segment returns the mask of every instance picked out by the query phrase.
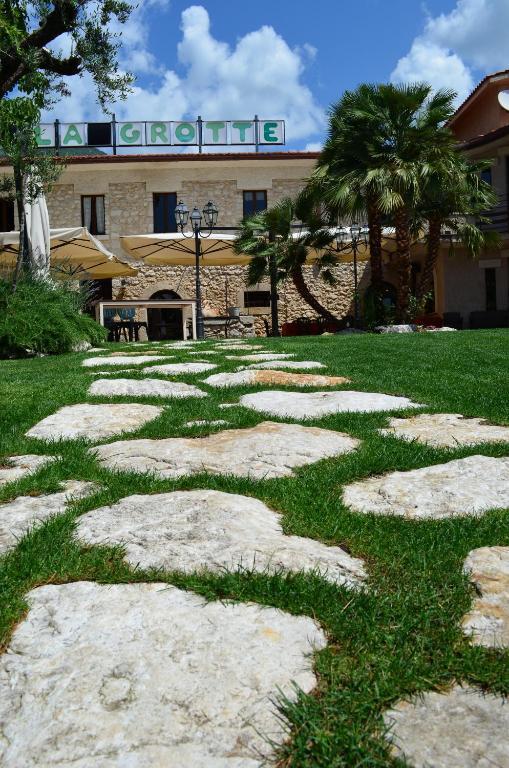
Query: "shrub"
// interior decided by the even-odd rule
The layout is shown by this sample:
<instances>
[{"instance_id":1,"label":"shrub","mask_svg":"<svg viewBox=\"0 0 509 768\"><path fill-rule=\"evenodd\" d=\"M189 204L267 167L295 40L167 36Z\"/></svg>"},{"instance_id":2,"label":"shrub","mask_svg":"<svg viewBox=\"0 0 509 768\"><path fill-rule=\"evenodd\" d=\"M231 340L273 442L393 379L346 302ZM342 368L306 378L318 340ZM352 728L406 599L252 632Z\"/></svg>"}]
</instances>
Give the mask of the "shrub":
<instances>
[{"instance_id":1,"label":"shrub","mask_svg":"<svg viewBox=\"0 0 509 768\"><path fill-rule=\"evenodd\" d=\"M68 284L63 283L53 284L24 278L18 283L15 293L12 292L12 284L7 280L0 279L0 357L22 356L32 353L59 354L71 351L73 347L81 342L89 342L94 345L104 340L107 332L90 317L82 313L83 306L87 296L82 292L73 290Z\"/></svg>"}]
</instances>

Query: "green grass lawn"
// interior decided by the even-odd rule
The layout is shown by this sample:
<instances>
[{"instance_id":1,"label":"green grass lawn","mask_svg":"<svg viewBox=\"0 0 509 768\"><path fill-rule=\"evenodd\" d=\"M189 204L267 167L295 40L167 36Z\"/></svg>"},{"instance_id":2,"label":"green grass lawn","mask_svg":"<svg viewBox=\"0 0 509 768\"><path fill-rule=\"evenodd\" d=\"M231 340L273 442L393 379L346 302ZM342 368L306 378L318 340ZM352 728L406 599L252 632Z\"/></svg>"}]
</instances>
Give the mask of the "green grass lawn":
<instances>
[{"instance_id":1,"label":"green grass lawn","mask_svg":"<svg viewBox=\"0 0 509 768\"><path fill-rule=\"evenodd\" d=\"M416 468L479 453L492 456L509 455L509 445L484 445L469 449L439 450L378 435L377 429L387 422L388 414L340 414L305 423L350 433L363 441L354 453L297 470L294 477L260 482L225 476L199 475L174 481L157 480L145 475L113 473L99 467L84 442L46 444L23 437L28 428L63 405L88 401L87 388L96 377L80 364L87 355L75 354L29 360L0 362L1 431L0 457L24 453L53 453L62 460L0 491L0 502L25 494L56 491L62 479L94 480L102 487L95 495L72 505L67 512L30 531L0 562L1 642L7 644L11 631L26 612L25 592L39 585L80 580L114 582L162 580L214 598L254 601L315 618L328 634L328 647L315 657L319 683L312 695L301 695L296 703L283 705L292 726L292 737L278 752L279 766L395 766L382 733L381 713L399 699L419 691L444 688L459 680L490 691L509 694L509 653L471 646L460 631L461 619L471 604L473 592L461 569L468 551L485 545L509 545L509 512L498 510L479 517L421 523L349 512L341 503L343 485L374 474ZM121 548L78 547L71 538L77 515L134 493L148 493L205 487L255 496L282 513L285 532L338 545L365 561L370 576L366 590L355 592L332 585L317 576L238 573L216 575L143 572L124 565ZM404 395L426 405L426 410L482 417L499 424L509 424L509 331L498 330L435 334L341 336L262 340L267 351L292 351L298 358L325 362L327 374L350 376L353 382L344 388ZM184 428L184 422L196 419L227 419L235 427L248 427L265 420L263 415L240 408L218 409L219 403L234 401L254 387L215 390L198 383L209 374L177 378L207 388L209 398L170 401L162 416L128 437L199 436L213 431L206 427ZM220 370L234 370L237 364L212 355ZM172 362L196 359L183 350L174 350ZM160 404L160 399L140 398L135 401Z\"/></svg>"}]
</instances>

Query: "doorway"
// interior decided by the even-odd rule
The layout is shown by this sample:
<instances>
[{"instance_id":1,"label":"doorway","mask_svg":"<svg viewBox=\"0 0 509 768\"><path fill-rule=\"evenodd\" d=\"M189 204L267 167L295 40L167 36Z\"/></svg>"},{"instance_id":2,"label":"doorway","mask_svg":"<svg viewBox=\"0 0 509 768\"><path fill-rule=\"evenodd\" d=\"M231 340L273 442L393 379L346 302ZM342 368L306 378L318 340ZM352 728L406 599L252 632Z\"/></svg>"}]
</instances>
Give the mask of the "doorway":
<instances>
[{"instance_id":1,"label":"doorway","mask_svg":"<svg viewBox=\"0 0 509 768\"><path fill-rule=\"evenodd\" d=\"M148 332L148 339L152 341L182 339L183 335L182 327L182 309L178 308L164 307L159 308L150 308L147 310ZM169 290L160 290L153 294L149 299L156 301L165 301L178 300L181 298L176 292Z\"/></svg>"}]
</instances>

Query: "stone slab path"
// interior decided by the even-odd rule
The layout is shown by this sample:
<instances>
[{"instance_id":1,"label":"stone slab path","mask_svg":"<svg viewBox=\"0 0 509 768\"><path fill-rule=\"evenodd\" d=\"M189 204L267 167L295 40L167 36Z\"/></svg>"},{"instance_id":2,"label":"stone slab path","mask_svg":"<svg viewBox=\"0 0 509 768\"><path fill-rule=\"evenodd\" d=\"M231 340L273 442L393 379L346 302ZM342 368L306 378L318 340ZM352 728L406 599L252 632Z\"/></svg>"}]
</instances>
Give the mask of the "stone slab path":
<instances>
[{"instance_id":1,"label":"stone slab path","mask_svg":"<svg viewBox=\"0 0 509 768\"><path fill-rule=\"evenodd\" d=\"M64 407L44 419L27 431L26 436L48 441L84 439L91 440L101 439L125 432L131 432L138 429L146 423L158 417L163 411L162 407L135 403L125 404L90 404L84 403Z\"/></svg>"},{"instance_id":2,"label":"stone slab path","mask_svg":"<svg viewBox=\"0 0 509 768\"><path fill-rule=\"evenodd\" d=\"M175 398L206 397L207 393L195 386L184 383L167 381L159 379L128 379L117 378L105 380L100 379L93 382L87 393L92 396L113 397L119 396L142 397Z\"/></svg>"},{"instance_id":3,"label":"stone slab path","mask_svg":"<svg viewBox=\"0 0 509 768\"><path fill-rule=\"evenodd\" d=\"M28 454L9 457L0 460L3 464L8 462L7 466L0 466L0 487L8 483L16 481L28 475L36 472L44 466L52 462L56 461L58 457L54 456Z\"/></svg>"},{"instance_id":4,"label":"stone slab path","mask_svg":"<svg viewBox=\"0 0 509 768\"><path fill-rule=\"evenodd\" d=\"M54 515L64 512L69 501L89 495L97 490L97 486L90 482L70 480L62 483L63 491L55 493L37 496L21 496L8 503L0 504L0 554L11 548L15 547L21 537L37 523L45 520Z\"/></svg>"},{"instance_id":5,"label":"stone slab path","mask_svg":"<svg viewBox=\"0 0 509 768\"><path fill-rule=\"evenodd\" d=\"M293 681L306 693L317 685L312 669L312 652L326 646L324 634L311 618L287 615L281 611L252 604L207 603L203 598L165 584L98 585L89 581L40 587L28 593L30 612L16 629L7 651L0 659L0 715L3 737L0 743L0 763L6 768L54 768L71 765L80 768L156 768L259 768L272 751L263 736L282 742L286 735L272 700L279 690L294 701Z\"/></svg>"},{"instance_id":6,"label":"stone slab path","mask_svg":"<svg viewBox=\"0 0 509 768\"><path fill-rule=\"evenodd\" d=\"M472 608L463 620L463 630L471 637L474 644L487 647L504 648L509 648L509 547L494 546L478 548L470 552L464 563L464 570L470 577L478 593L474 600Z\"/></svg>"},{"instance_id":7,"label":"stone slab path","mask_svg":"<svg viewBox=\"0 0 509 768\"><path fill-rule=\"evenodd\" d=\"M314 369L321 369L326 367L324 364L317 361L299 361L285 360L281 361L277 360L271 360L269 361L260 361L256 363L248 365L240 366L236 369L237 371L255 369L268 369L272 370L277 369L301 370Z\"/></svg>"},{"instance_id":8,"label":"stone slab path","mask_svg":"<svg viewBox=\"0 0 509 768\"><path fill-rule=\"evenodd\" d=\"M196 374L205 372L217 368L217 365L209 362L189 362L185 363L178 363L162 365L152 365L144 368L144 372L151 372L166 375L175 375Z\"/></svg>"},{"instance_id":9,"label":"stone slab path","mask_svg":"<svg viewBox=\"0 0 509 768\"><path fill-rule=\"evenodd\" d=\"M252 428L222 431L202 438L172 438L156 440L133 440L119 441L91 449L96 453L100 463L107 468L143 473L152 472L163 478L174 478L206 471L215 474L229 474L256 479L276 478L293 475L293 469L311 464L323 458L337 456L355 450L359 444L358 440L343 433L298 425L263 422Z\"/></svg>"},{"instance_id":10,"label":"stone slab path","mask_svg":"<svg viewBox=\"0 0 509 768\"><path fill-rule=\"evenodd\" d=\"M256 411L272 415L303 420L317 418L335 413L350 412L369 412L422 407L407 398L375 393L350 391L314 392L309 393L275 390L268 390L244 395L240 399L240 405Z\"/></svg>"},{"instance_id":11,"label":"stone slab path","mask_svg":"<svg viewBox=\"0 0 509 768\"><path fill-rule=\"evenodd\" d=\"M123 544L126 549L126 559L130 564L144 569L159 568L190 573L203 568L219 571L243 568L259 572L300 571L316 571L329 581L351 587L359 585L366 576L362 561L352 557L339 547L325 545L311 539L284 534L280 522L280 516L257 499L211 490L196 490L152 495L136 495L125 498L113 505L94 510L81 517L77 529L77 539L87 544Z\"/></svg>"},{"instance_id":12,"label":"stone slab path","mask_svg":"<svg viewBox=\"0 0 509 768\"><path fill-rule=\"evenodd\" d=\"M509 507L509 457L497 458L477 455L445 463L404 472L394 472L378 477L369 478L346 486L343 493L343 501L348 507L358 512L400 516L412 520L437 519L466 516L478 516L491 509Z\"/></svg>"},{"instance_id":13,"label":"stone slab path","mask_svg":"<svg viewBox=\"0 0 509 768\"><path fill-rule=\"evenodd\" d=\"M95 367L100 365L113 366L123 366L140 365L148 363L154 363L162 359L162 355L138 355L134 356L126 355L110 357L94 357L86 359L82 362L82 366L87 367Z\"/></svg>"},{"instance_id":14,"label":"stone slab path","mask_svg":"<svg viewBox=\"0 0 509 768\"><path fill-rule=\"evenodd\" d=\"M241 355L226 355L225 359L237 361L251 362L279 360L289 359L295 357L295 354L289 353L253 353L255 354Z\"/></svg>"},{"instance_id":15,"label":"stone slab path","mask_svg":"<svg viewBox=\"0 0 509 768\"><path fill-rule=\"evenodd\" d=\"M459 414L421 414L408 418L394 418L390 420L388 428L380 430L381 434L397 437L410 441L414 440L435 447L456 447L488 442L509 442L509 427L492 425L479 418L466 418Z\"/></svg>"},{"instance_id":16,"label":"stone slab path","mask_svg":"<svg viewBox=\"0 0 509 768\"><path fill-rule=\"evenodd\" d=\"M227 426L230 422L226 421L222 419L217 419L215 420L193 420L185 422L184 426L189 428L197 426L209 426L213 427L218 426Z\"/></svg>"},{"instance_id":17,"label":"stone slab path","mask_svg":"<svg viewBox=\"0 0 509 768\"><path fill-rule=\"evenodd\" d=\"M316 374L301 374L275 370L260 370L255 369L233 372L214 374L205 379L204 383L214 387L224 388L237 386L260 385L282 385L306 387L327 386L336 386L349 383L350 379L343 377L328 376Z\"/></svg>"},{"instance_id":18,"label":"stone slab path","mask_svg":"<svg viewBox=\"0 0 509 768\"><path fill-rule=\"evenodd\" d=\"M500 697L483 693L472 688L456 686L448 693L429 692L409 703L404 701L385 714L385 724L392 728L391 738L395 756L405 758L413 768L507 768L509 764L509 704Z\"/></svg>"}]
</instances>

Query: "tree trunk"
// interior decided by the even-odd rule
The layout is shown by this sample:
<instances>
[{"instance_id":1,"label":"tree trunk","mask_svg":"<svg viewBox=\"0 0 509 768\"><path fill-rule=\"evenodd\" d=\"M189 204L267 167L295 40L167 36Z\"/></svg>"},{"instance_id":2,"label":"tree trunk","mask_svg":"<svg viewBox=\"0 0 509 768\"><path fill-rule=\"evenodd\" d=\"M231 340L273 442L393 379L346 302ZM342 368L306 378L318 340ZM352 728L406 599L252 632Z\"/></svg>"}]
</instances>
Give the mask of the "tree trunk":
<instances>
[{"instance_id":1,"label":"tree trunk","mask_svg":"<svg viewBox=\"0 0 509 768\"><path fill-rule=\"evenodd\" d=\"M397 318L399 322L406 323L409 319L409 308L411 277L411 266L410 243L411 243L409 218L407 209L404 207L398 209L395 213L396 246L398 283L397 288Z\"/></svg>"},{"instance_id":2,"label":"tree trunk","mask_svg":"<svg viewBox=\"0 0 509 768\"><path fill-rule=\"evenodd\" d=\"M278 301L278 267L276 257L273 252L269 258L270 291L271 309L271 337L279 337L281 334L279 328Z\"/></svg>"},{"instance_id":3,"label":"tree trunk","mask_svg":"<svg viewBox=\"0 0 509 768\"><path fill-rule=\"evenodd\" d=\"M28 242L24 209L24 190L23 175L15 169L14 176L19 228L19 240L18 251L12 287L12 292L15 292L22 272L27 266L29 259Z\"/></svg>"},{"instance_id":4,"label":"tree trunk","mask_svg":"<svg viewBox=\"0 0 509 768\"><path fill-rule=\"evenodd\" d=\"M423 271L417 294L417 298L422 301L426 295L432 291L434 286L434 271L438 258L440 249L442 220L440 216L434 216L429 218L429 226L427 250Z\"/></svg>"},{"instance_id":5,"label":"tree trunk","mask_svg":"<svg viewBox=\"0 0 509 768\"><path fill-rule=\"evenodd\" d=\"M383 278L382 239L382 228L381 215L378 207L375 201L367 199L367 212L369 232L370 263L371 273L371 285L373 293L375 318L375 323L382 323L384 320L384 312L382 292Z\"/></svg>"},{"instance_id":6,"label":"tree trunk","mask_svg":"<svg viewBox=\"0 0 509 768\"><path fill-rule=\"evenodd\" d=\"M315 297L308 288L303 275L302 267L299 265L292 269L291 276L296 289L303 300L317 312L317 313L330 322L338 323L340 320L324 307Z\"/></svg>"}]
</instances>

